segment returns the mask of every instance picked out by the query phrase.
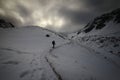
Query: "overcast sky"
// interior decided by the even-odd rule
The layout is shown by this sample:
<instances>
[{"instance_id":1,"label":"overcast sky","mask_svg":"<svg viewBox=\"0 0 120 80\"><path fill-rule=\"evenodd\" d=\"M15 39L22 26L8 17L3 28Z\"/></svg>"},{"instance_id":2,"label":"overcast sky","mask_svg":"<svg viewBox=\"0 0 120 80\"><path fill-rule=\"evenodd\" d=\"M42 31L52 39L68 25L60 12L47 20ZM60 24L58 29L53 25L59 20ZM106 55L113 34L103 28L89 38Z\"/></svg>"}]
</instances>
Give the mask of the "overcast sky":
<instances>
[{"instance_id":1,"label":"overcast sky","mask_svg":"<svg viewBox=\"0 0 120 80\"><path fill-rule=\"evenodd\" d=\"M31 25L35 25L47 28L53 30L63 32L70 31L74 31L79 29L83 27L91 20L98 15L99 15L106 12L110 11L119 7L120 7L120 0L0 0L0 18L3 18L8 20L15 24L15 25L19 27L24 26Z\"/></svg>"}]
</instances>

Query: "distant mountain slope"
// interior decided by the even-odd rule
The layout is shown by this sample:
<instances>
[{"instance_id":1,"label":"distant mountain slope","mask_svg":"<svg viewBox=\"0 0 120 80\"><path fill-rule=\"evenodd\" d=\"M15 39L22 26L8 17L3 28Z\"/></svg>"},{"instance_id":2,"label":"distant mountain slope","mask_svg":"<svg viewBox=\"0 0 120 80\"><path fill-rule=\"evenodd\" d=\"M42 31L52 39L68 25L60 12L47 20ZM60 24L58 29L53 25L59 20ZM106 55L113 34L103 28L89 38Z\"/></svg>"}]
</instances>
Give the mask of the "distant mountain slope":
<instances>
[{"instance_id":1,"label":"distant mountain slope","mask_svg":"<svg viewBox=\"0 0 120 80\"><path fill-rule=\"evenodd\" d=\"M39 52L40 50L44 50L43 48L49 47L48 48L52 47L52 43L50 43L54 40L56 41L56 45L60 44L61 42L61 45L64 41L63 37L62 37L56 33L39 27L30 26L32 27L26 27L11 29L0 29L0 38L1 36L0 42L0 44L1 42L0 47L4 47L11 48L20 49L30 51L28 50L32 51L30 50L34 51L38 51ZM42 49L41 47L42 45Z\"/></svg>"},{"instance_id":2,"label":"distant mountain slope","mask_svg":"<svg viewBox=\"0 0 120 80\"><path fill-rule=\"evenodd\" d=\"M71 33L67 36L68 38L71 42L67 44L62 46L55 49L49 54L48 53L48 57L47 57L49 62L59 74L62 79L59 80L119 80L120 78L119 76L120 72L120 9L117 9L109 13L104 14L101 16L96 18L88 24L88 25L78 32ZM114 67L115 65L116 70L115 72L114 69L115 71ZM112 73L114 74L111 74Z\"/></svg>"},{"instance_id":3,"label":"distant mountain slope","mask_svg":"<svg viewBox=\"0 0 120 80\"><path fill-rule=\"evenodd\" d=\"M104 35L101 35L95 32L107 32L104 30L107 30L112 32L111 27L112 29L114 24L110 26L112 27L107 26L101 29L99 29L99 31L95 30L91 30L90 32L85 33L83 29L83 34L76 32L75 35L69 35L72 36L72 39L67 39L67 36L63 37L64 34L59 34L53 31L48 30L46 29L33 26L11 29L5 28L7 29L0 29L0 76L0 80L120 80L120 75L119 77L120 71L120 56L119 58L120 50L120 37L119 32L117 33L108 34ZM55 41L56 44L54 49L53 47L52 41ZM95 34L93 35L87 35L91 33ZM117 30L119 29L115 28L113 28Z\"/></svg>"},{"instance_id":4,"label":"distant mountain slope","mask_svg":"<svg viewBox=\"0 0 120 80\"><path fill-rule=\"evenodd\" d=\"M0 28L15 28L15 26L13 24L2 19L0 19Z\"/></svg>"},{"instance_id":5,"label":"distant mountain slope","mask_svg":"<svg viewBox=\"0 0 120 80\"><path fill-rule=\"evenodd\" d=\"M58 80L55 74L52 70L49 65L46 61L45 59L45 55L49 53L53 48L52 47L52 41L54 40L56 44L55 47L58 46L62 46L60 45L67 43L65 42L69 42L63 38L56 33L49 30L37 27L31 26L32 27L28 26L30 27L26 27L11 29L0 29L0 76L0 80Z\"/></svg>"},{"instance_id":6,"label":"distant mountain slope","mask_svg":"<svg viewBox=\"0 0 120 80\"><path fill-rule=\"evenodd\" d=\"M88 33L95 31L93 32L97 32L95 33L102 31L106 31L106 33L115 32L116 31L120 31L120 8L117 9L112 11L108 13L106 13L100 16L95 18L92 22L88 23L83 29L78 32L78 34L83 33L87 33L90 34Z\"/></svg>"},{"instance_id":7,"label":"distant mountain slope","mask_svg":"<svg viewBox=\"0 0 120 80\"><path fill-rule=\"evenodd\" d=\"M88 23L88 25L78 32L74 33L71 33L75 35L72 39L85 46L92 49L97 52L99 52L99 54L105 57L105 58L110 60L110 61L115 63L116 64L120 64L120 8L115 10L114 10L108 13L104 14L101 16L94 19L93 22Z\"/></svg>"}]
</instances>

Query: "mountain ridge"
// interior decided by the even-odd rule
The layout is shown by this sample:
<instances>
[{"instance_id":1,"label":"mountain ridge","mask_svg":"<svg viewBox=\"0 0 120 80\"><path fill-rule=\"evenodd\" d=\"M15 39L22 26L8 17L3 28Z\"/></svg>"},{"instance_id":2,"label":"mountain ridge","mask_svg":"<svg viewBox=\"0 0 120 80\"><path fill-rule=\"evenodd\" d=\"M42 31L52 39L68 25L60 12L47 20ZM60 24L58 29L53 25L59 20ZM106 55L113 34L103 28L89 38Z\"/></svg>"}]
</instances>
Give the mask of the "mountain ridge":
<instances>
[{"instance_id":1,"label":"mountain ridge","mask_svg":"<svg viewBox=\"0 0 120 80\"><path fill-rule=\"evenodd\" d=\"M120 8L114 10L110 12L109 12L97 17L91 22L88 23L84 28L79 31L78 30L78 34L82 32L88 33L92 31L93 29L98 30L103 29L106 25L108 23L111 21L115 24L119 24L120 22Z\"/></svg>"}]
</instances>

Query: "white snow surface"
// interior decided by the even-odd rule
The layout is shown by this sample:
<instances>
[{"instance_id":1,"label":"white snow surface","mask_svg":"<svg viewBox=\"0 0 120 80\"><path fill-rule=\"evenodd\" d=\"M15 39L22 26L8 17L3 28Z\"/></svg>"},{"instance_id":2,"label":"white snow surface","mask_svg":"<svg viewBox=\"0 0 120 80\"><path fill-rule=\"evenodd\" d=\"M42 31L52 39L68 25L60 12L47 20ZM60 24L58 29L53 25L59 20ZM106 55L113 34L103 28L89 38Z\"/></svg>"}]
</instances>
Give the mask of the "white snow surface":
<instances>
[{"instance_id":1,"label":"white snow surface","mask_svg":"<svg viewBox=\"0 0 120 80\"><path fill-rule=\"evenodd\" d=\"M0 65L0 80L58 80L56 76L46 61L44 57L49 51L52 47L52 41L55 40L56 44L56 46L59 46L67 42L67 41L58 36L56 33L53 33L47 30L41 28L33 27L27 28L29 27L24 27L26 28L8 29L0 29ZM47 33L50 37L46 37Z\"/></svg>"},{"instance_id":2,"label":"white snow surface","mask_svg":"<svg viewBox=\"0 0 120 80\"><path fill-rule=\"evenodd\" d=\"M120 80L120 68L119 63L120 61L113 60L112 61L110 56L107 56L107 59L100 54L99 53L88 46L84 45L83 46L84 42L80 43L77 37L75 40L64 39L55 33L52 32L48 30L35 27L24 27L26 28L6 29L0 29L0 76L0 80ZM52 41L55 40L56 44L54 50L52 47ZM46 37L47 34L51 35L49 36L51 37ZM118 60L120 60L119 57Z\"/></svg>"},{"instance_id":3,"label":"white snow surface","mask_svg":"<svg viewBox=\"0 0 120 80\"><path fill-rule=\"evenodd\" d=\"M54 65L59 74L61 74L62 78L62 80L119 80L120 78L120 67L118 66L117 66L108 60L106 59L103 58L105 57L100 56L94 51L85 47L85 46L80 45L77 43L74 42L70 43L52 51L48 56L48 58L52 65Z\"/></svg>"},{"instance_id":4,"label":"white snow surface","mask_svg":"<svg viewBox=\"0 0 120 80\"><path fill-rule=\"evenodd\" d=\"M76 35L73 37L77 38L75 37L80 37L92 35L104 35L115 34L120 32L120 24L118 23L113 22L115 21L111 21L104 24L107 25L101 29L96 30L94 27L90 32L84 33L86 32L81 32L79 35L75 34L77 35L73 34Z\"/></svg>"}]
</instances>

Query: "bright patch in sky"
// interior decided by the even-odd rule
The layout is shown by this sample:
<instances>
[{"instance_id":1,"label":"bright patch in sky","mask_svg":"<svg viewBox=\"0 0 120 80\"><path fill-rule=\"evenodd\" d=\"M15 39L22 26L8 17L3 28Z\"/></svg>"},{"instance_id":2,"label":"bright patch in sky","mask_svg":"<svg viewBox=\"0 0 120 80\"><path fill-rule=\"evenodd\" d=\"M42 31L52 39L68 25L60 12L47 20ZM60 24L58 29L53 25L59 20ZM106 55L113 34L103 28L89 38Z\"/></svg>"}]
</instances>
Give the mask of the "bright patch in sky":
<instances>
[{"instance_id":1,"label":"bright patch in sky","mask_svg":"<svg viewBox=\"0 0 120 80\"><path fill-rule=\"evenodd\" d=\"M64 19L59 17L60 16L52 15L46 15L40 12L41 11L37 11L33 14L33 18L34 18L36 22L33 24L43 27L50 27L48 26L53 27L60 28L65 24L64 21L65 23Z\"/></svg>"},{"instance_id":2,"label":"bright patch in sky","mask_svg":"<svg viewBox=\"0 0 120 80\"><path fill-rule=\"evenodd\" d=\"M26 26L33 25L42 27L52 29L57 30L57 31L61 29L68 24L67 22L71 23L70 19L69 19L63 15L61 14L64 13L64 9L67 10L67 9L70 10L75 10L75 11L79 9L80 11L83 7L81 6L83 6L81 2L81 5L78 0L68 0L70 1L66 0L1 0L0 3L0 15L5 16L3 17L7 17L11 19L14 19L14 21L16 24L16 26Z\"/></svg>"},{"instance_id":3,"label":"bright patch in sky","mask_svg":"<svg viewBox=\"0 0 120 80\"><path fill-rule=\"evenodd\" d=\"M7 20L14 24L14 25L18 27L27 26L38 26L42 27L56 31L56 30L59 31L63 32L66 31L74 31L83 28L93 17L98 15L105 11L112 10L110 9L115 7L114 6L118 7L120 2L120 0L116 0L116 3L115 0L79 0L0 0L0 18L2 18ZM114 3L113 5L110 3Z\"/></svg>"}]
</instances>

